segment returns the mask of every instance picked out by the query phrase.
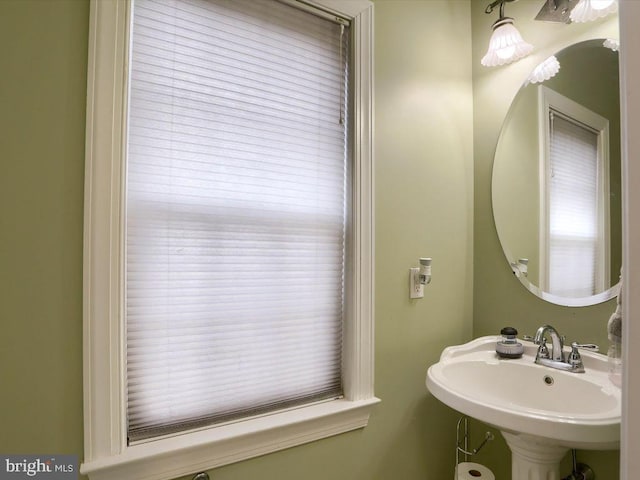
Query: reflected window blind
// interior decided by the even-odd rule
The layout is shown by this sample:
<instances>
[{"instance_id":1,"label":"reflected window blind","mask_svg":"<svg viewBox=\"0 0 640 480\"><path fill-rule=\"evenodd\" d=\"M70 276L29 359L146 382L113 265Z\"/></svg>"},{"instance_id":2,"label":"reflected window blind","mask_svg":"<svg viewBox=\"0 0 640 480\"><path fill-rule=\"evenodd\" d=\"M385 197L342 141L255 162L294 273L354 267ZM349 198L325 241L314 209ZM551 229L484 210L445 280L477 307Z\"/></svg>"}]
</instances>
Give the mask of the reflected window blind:
<instances>
[{"instance_id":1,"label":"reflected window blind","mask_svg":"<svg viewBox=\"0 0 640 480\"><path fill-rule=\"evenodd\" d=\"M551 112L551 132L550 157L551 177L549 183L549 293L563 296L580 297L594 295L596 285L596 264L599 246L598 217L598 134L589 128L562 115Z\"/></svg>"},{"instance_id":2,"label":"reflected window blind","mask_svg":"<svg viewBox=\"0 0 640 480\"><path fill-rule=\"evenodd\" d=\"M128 435L131 442L338 396L342 394L341 375L342 329L345 298L345 240L349 193L346 131L348 27L274 0L135 0L133 12L128 135L126 221L126 338Z\"/></svg>"}]
</instances>

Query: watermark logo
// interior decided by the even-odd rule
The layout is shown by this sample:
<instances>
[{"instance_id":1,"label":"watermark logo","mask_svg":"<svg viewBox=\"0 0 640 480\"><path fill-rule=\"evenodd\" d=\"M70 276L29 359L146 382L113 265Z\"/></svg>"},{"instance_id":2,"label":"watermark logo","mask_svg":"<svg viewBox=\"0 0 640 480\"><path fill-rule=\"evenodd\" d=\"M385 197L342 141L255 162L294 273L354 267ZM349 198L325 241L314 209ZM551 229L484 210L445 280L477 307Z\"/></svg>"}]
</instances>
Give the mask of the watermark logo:
<instances>
[{"instance_id":1,"label":"watermark logo","mask_svg":"<svg viewBox=\"0 0 640 480\"><path fill-rule=\"evenodd\" d=\"M78 480L78 455L0 455L0 480Z\"/></svg>"}]
</instances>

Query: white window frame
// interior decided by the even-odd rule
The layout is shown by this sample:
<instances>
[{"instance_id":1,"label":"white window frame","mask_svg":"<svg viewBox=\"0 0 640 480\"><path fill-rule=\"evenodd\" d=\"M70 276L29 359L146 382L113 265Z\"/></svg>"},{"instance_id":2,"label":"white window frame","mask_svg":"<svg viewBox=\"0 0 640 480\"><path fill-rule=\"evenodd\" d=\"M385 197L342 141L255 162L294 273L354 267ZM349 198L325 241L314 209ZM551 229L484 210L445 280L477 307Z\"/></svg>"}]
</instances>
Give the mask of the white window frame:
<instances>
[{"instance_id":1,"label":"white window frame","mask_svg":"<svg viewBox=\"0 0 640 480\"><path fill-rule=\"evenodd\" d=\"M546 180L549 176L550 166L550 110L558 111L598 132L597 137L598 175L601 180L598 190L598 252L596 276L596 291L601 292L608 289L610 284L610 211L609 146L609 121L603 117L565 96L541 84L538 88L540 158L539 156L539 179L540 217L539 246L540 270L539 277L541 290L548 291L549 287L549 240L550 236L549 227L549 191Z\"/></svg>"},{"instance_id":2,"label":"white window frame","mask_svg":"<svg viewBox=\"0 0 640 480\"><path fill-rule=\"evenodd\" d=\"M352 232L353 286L344 332L343 374L344 398L288 410L129 446L126 437L126 393L124 343L124 180L125 168L128 64L131 0L91 0L87 99L83 288L84 410L84 460L80 471L91 479L167 480L313 441L366 426L372 406L379 402L373 392L374 329L373 112L373 4L366 0L301 0L301 4L315 7L350 20L353 37L352 75L353 105L352 127L353 151Z\"/></svg>"}]
</instances>

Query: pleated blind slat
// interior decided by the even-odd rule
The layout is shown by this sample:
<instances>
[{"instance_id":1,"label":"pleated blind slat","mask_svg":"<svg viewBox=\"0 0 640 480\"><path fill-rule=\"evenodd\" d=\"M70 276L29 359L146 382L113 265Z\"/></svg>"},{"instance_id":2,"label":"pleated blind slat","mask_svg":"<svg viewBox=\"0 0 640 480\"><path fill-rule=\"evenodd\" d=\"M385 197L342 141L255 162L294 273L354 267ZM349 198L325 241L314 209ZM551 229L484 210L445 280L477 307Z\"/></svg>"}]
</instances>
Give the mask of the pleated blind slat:
<instances>
[{"instance_id":1,"label":"pleated blind slat","mask_svg":"<svg viewBox=\"0 0 640 480\"><path fill-rule=\"evenodd\" d=\"M595 294L596 278L596 266L598 247L598 163L598 135L582 125L568 120L558 115L554 115L551 123L552 129L550 155L551 162L550 197L549 290L552 294L571 297L581 297Z\"/></svg>"},{"instance_id":2,"label":"pleated blind slat","mask_svg":"<svg viewBox=\"0 0 640 480\"><path fill-rule=\"evenodd\" d=\"M127 172L126 346L128 435L131 442L341 395L342 327L344 309L345 247L347 201L346 124L339 121L346 107L346 37L339 24L272 0L136 0L133 9Z\"/></svg>"}]
</instances>

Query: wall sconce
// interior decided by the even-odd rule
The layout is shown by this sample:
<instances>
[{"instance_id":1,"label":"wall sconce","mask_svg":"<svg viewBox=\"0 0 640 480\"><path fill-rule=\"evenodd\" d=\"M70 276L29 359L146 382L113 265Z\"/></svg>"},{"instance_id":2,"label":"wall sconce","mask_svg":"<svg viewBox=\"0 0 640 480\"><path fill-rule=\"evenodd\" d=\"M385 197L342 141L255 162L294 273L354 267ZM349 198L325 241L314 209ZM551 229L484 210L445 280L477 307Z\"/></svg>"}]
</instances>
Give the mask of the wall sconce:
<instances>
[{"instance_id":1,"label":"wall sconce","mask_svg":"<svg viewBox=\"0 0 640 480\"><path fill-rule=\"evenodd\" d=\"M515 0L496 0L485 8L485 13L489 14L492 13L495 7L499 5L499 18L492 26L493 32L486 55L481 60L481 64L487 67L505 65L520 59L528 55L533 50L533 46L523 40L520 34L513 24L513 18L504 16L504 4Z\"/></svg>"},{"instance_id":2,"label":"wall sconce","mask_svg":"<svg viewBox=\"0 0 640 480\"><path fill-rule=\"evenodd\" d=\"M573 9L570 14L571 21L578 23L582 23L599 19L611 13L617 12L618 8L617 0L580 0L578 4Z\"/></svg>"},{"instance_id":3,"label":"wall sconce","mask_svg":"<svg viewBox=\"0 0 640 480\"><path fill-rule=\"evenodd\" d=\"M538 65L532 72L529 76L527 80L526 84L531 84L540 83L551 78L557 74L560 68L560 64L555 56L551 56Z\"/></svg>"},{"instance_id":4,"label":"wall sconce","mask_svg":"<svg viewBox=\"0 0 640 480\"><path fill-rule=\"evenodd\" d=\"M549 22L571 23L570 15L571 11L576 5L578 0L547 0L534 20Z\"/></svg>"},{"instance_id":5,"label":"wall sconce","mask_svg":"<svg viewBox=\"0 0 640 480\"><path fill-rule=\"evenodd\" d=\"M603 46L610 49L616 53L619 49L619 40L613 39L607 39L603 42Z\"/></svg>"}]
</instances>

